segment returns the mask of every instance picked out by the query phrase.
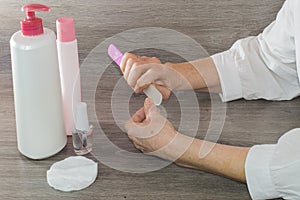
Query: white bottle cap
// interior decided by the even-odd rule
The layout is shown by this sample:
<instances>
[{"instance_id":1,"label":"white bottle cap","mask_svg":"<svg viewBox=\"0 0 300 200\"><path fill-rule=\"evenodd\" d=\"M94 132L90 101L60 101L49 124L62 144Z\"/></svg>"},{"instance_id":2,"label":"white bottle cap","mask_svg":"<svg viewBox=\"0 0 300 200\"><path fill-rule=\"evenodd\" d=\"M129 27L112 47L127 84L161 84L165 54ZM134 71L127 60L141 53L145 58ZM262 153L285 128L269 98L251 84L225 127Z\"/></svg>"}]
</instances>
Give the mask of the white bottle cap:
<instances>
[{"instance_id":1,"label":"white bottle cap","mask_svg":"<svg viewBox=\"0 0 300 200\"><path fill-rule=\"evenodd\" d=\"M76 124L75 125L77 130L84 131L89 131L90 127L89 129L89 124L87 112L87 104L84 102L79 102L77 105L76 122Z\"/></svg>"}]
</instances>

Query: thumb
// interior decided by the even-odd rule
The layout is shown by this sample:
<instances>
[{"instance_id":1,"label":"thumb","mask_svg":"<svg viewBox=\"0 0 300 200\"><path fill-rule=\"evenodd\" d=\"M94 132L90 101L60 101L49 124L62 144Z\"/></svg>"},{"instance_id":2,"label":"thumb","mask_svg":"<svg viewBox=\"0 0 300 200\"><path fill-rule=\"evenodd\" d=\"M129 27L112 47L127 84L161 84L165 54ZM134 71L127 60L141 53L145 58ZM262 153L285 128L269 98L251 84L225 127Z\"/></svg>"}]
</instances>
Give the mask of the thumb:
<instances>
[{"instance_id":1,"label":"thumb","mask_svg":"<svg viewBox=\"0 0 300 200\"><path fill-rule=\"evenodd\" d=\"M170 96L171 94L171 90L168 88L167 87L155 84L155 86L160 92L162 94L163 100L167 100Z\"/></svg>"},{"instance_id":2,"label":"thumb","mask_svg":"<svg viewBox=\"0 0 300 200\"><path fill-rule=\"evenodd\" d=\"M150 120L151 115L155 113L156 111L157 113L157 109L155 105L151 99L150 98L146 98L144 104L144 110L146 117L146 119Z\"/></svg>"}]
</instances>

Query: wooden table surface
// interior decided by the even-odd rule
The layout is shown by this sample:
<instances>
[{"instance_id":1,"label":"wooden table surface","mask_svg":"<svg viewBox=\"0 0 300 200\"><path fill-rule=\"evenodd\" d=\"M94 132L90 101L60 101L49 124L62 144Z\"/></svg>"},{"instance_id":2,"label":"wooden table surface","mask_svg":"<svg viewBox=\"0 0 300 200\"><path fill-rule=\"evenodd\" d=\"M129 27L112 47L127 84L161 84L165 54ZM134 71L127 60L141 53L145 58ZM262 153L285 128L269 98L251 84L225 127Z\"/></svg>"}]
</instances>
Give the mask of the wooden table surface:
<instances>
[{"instance_id":1,"label":"wooden table surface","mask_svg":"<svg viewBox=\"0 0 300 200\"><path fill-rule=\"evenodd\" d=\"M59 153L51 158L39 161L28 160L17 151L15 122L9 42L11 35L19 29L19 20L25 15L19 11L24 2L13 0L1 0L0 5L0 127L1 132L0 143L0 199L36 199L40 200L47 199L189 199L233 200L250 199L246 185L214 175L199 171L182 168L174 165L170 165L157 171L139 174L122 172L106 166L99 161L99 173L95 183L85 190L69 193L59 192L48 186L46 180L46 172L52 164L74 154L70 137L66 147ZM75 19L79 44L79 55L81 64L92 49L105 40L120 32L133 28L150 27L161 27L175 30L187 35L199 43L211 54L228 49L235 40L251 35L255 35L274 19L283 2L270 0L263 1L257 0L234 0L226 1L218 0L208 1L204 0L192 1L169 0L165 1L155 0L151 1L141 0L125 1L111 0L91 1L68 0L64 1L38 1L50 5L52 10L49 14L44 13L38 14L44 18L44 25L55 30L55 19L62 16L70 16ZM266 143L275 143L283 133L293 128L298 127L300 118L300 98L291 101L277 102L240 100L228 103L225 123L219 143L244 146ZM112 116L110 104L112 91L116 83L121 77L119 70L114 65L110 65L101 78L98 85L94 101L99 124L111 142L123 149L137 153L125 134L117 127ZM200 126L197 137L202 138L207 128L211 115L210 98L208 94L197 93L200 107ZM176 126L180 115L178 102L174 95L163 105L167 108L168 117ZM165 61L181 61L181 57L154 49L150 49L137 52L156 56ZM142 105L145 95L133 95L130 101L130 106L131 113ZM93 155L88 155L89 158L96 159Z\"/></svg>"}]
</instances>

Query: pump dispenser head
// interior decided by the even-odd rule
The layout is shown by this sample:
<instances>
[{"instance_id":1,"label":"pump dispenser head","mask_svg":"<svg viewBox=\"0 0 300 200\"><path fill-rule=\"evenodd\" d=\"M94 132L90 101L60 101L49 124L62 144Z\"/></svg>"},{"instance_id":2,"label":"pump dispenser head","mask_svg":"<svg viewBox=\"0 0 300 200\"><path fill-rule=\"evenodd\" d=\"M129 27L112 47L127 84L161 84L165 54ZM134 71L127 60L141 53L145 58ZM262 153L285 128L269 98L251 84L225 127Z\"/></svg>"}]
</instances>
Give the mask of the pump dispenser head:
<instances>
[{"instance_id":1,"label":"pump dispenser head","mask_svg":"<svg viewBox=\"0 0 300 200\"><path fill-rule=\"evenodd\" d=\"M28 4L22 7L22 12L26 12L26 18L24 18L21 22L21 28L23 35L28 36L34 36L39 35L44 33L42 21L42 19L40 18L35 17L35 12L38 11L42 11L46 12L50 11L50 7L40 4Z\"/></svg>"}]
</instances>

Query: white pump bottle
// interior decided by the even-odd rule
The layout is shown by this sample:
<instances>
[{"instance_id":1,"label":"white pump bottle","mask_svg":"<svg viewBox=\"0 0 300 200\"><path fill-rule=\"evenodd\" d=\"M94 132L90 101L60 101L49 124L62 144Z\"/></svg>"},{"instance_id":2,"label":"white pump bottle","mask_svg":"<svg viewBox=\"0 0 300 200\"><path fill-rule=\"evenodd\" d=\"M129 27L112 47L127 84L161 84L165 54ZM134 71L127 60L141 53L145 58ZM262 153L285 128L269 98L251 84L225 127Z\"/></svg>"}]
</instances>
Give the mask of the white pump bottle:
<instances>
[{"instance_id":1,"label":"white pump bottle","mask_svg":"<svg viewBox=\"0 0 300 200\"><path fill-rule=\"evenodd\" d=\"M18 149L22 154L32 159L41 159L49 157L57 153L65 146L67 141L65 132L59 71L56 43L56 37L53 31L43 27L41 18L35 17L35 11L49 11L49 7L38 4L27 4L21 10L27 13L27 17L21 21L21 31L16 32L10 40L13 78L15 107Z\"/></svg>"}]
</instances>

